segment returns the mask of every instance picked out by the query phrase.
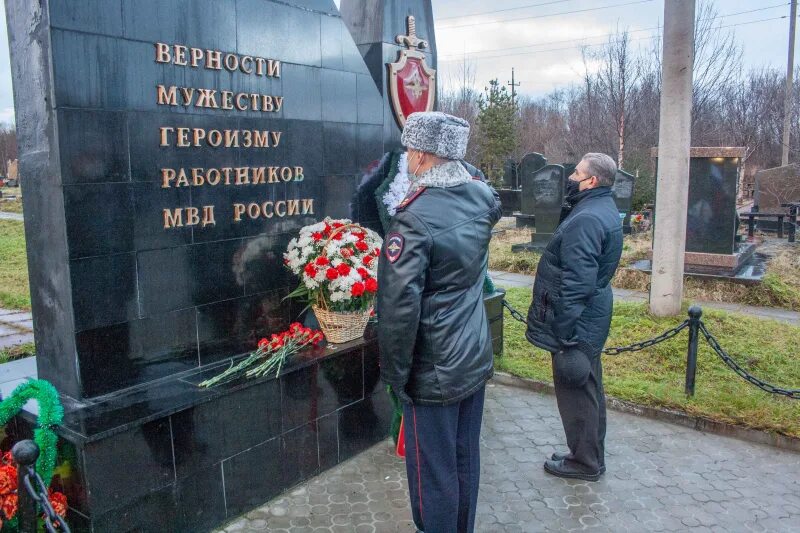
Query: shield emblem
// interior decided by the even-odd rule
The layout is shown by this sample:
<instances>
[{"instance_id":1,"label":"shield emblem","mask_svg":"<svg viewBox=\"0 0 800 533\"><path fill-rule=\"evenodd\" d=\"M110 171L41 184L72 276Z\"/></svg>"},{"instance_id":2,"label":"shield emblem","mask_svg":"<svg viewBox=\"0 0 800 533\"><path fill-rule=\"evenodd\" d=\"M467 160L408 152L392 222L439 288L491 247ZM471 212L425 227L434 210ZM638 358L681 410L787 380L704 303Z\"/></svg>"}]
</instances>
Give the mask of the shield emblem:
<instances>
[{"instance_id":1,"label":"shield emblem","mask_svg":"<svg viewBox=\"0 0 800 533\"><path fill-rule=\"evenodd\" d=\"M435 80L436 71L430 68L426 63L424 54L415 50L401 50L398 62L389 64L389 89L392 107L395 117L400 127L404 127L407 118L411 113L433 110L436 91Z\"/></svg>"},{"instance_id":2,"label":"shield emblem","mask_svg":"<svg viewBox=\"0 0 800 533\"><path fill-rule=\"evenodd\" d=\"M401 50L397 62L388 64L389 71L388 86L392 110L401 129L404 127L407 117L413 112L433 111L436 90L435 77L436 71L428 67L425 61L425 55L418 50L429 47L427 41L417 37L415 20L413 16L407 16L408 35L397 35L396 40L398 44L405 45L407 49Z\"/></svg>"}]
</instances>

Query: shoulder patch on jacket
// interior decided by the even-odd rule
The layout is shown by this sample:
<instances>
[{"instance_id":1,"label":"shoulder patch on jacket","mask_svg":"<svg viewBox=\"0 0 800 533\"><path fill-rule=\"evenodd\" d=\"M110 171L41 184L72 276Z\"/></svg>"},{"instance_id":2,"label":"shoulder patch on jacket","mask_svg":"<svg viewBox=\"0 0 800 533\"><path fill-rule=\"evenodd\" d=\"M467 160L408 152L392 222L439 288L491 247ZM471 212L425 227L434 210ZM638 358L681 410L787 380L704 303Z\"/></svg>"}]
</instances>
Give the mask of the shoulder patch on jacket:
<instances>
[{"instance_id":1,"label":"shoulder patch on jacket","mask_svg":"<svg viewBox=\"0 0 800 533\"><path fill-rule=\"evenodd\" d=\"M398 205L396 209L398 211L403 209L409 205L425 191L427 187L421 187L413 193L405 197Z\"/></svg>"},{"instance_id":2,"label":"shoulder patch on jacket","mask_svg":"<svg viewBox=\"0 0 800 533\"><path fill-rule=\"evenodd\" d=\"M404 237L399 233L392 232L387 236L385 250L385 254L390 263L395 263L400 258L404 245Z\"/></svg>"}]
</instances>

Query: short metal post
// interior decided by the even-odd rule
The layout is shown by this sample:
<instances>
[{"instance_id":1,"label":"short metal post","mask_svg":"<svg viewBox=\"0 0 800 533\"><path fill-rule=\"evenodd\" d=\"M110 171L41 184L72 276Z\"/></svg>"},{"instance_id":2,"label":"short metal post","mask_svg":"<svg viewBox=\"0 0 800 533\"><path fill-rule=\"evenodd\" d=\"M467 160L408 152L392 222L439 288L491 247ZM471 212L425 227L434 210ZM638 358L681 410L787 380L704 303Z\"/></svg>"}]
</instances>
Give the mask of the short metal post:
<instances>
[{"instance_id":1,"label":"short metal post","mask_svg":"<svg viewBox=\"0 0 800 533\"><path fill-rule=\"evenodd\" d=\"M689 336L687 358L685 389L686 396L694 396L697 361L697 356L700 322L701 324L702 309L698 306L693 306L688 309L689 319Z\"/></svg>"},{"instance_id":2,"label":"short metal post","mask_svg":"<svg viewBox=\"0 0 800 533\"><path fill-rule=\"evenodd\" d=\"M22 440L13 446L12 451L12 455L18 467L18 509L17 513L18 521L18 531L21 533L36 533L38 528L38 521L37 504L26 489L25 478L28 473L30 468L33 468L39 456L40 452L38 445L31 440Z\"/></svg>"},{"instance_id":3,"label":"short metal post","mask_svg":"<svg viewBox=\"0 0 800 533\"><path fill-rule=\"evenodd\" d=\"M784 236L784 215L778 215L777 219L778 223L777 238L782 239Z\"/></svg>"},{"instance_id":4,"label":"short metal post","mask_svg":"<svg viewBox=\"0 0 800 533\"><path fill-rule=\"evenodd\" d=\"M754 237L755 224L755 220L754 215L751 213L747 215L748 217L748 237Z\"/></svg>"}]
</instances>

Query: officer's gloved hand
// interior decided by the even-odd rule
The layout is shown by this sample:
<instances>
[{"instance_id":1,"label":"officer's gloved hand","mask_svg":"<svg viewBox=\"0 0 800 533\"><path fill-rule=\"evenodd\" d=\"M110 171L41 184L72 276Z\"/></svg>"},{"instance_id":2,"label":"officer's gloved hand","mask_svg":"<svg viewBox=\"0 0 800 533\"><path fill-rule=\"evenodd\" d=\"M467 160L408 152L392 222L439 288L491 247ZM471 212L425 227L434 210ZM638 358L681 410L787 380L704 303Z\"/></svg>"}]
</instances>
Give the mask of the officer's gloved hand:
<instances>
[{"instance_id":1,"label":"officer's gloved hand","mask_svg":"<svg viewBox=\"0 0 800 533\"><path fill-rule=\"evenodd\" d=\"M558 384L570 387L582 387L588 380L591 371L591 367L589 357L576 347L571 346L553 354L553 369L554 381Z\"/></svg>"}]
</instances>

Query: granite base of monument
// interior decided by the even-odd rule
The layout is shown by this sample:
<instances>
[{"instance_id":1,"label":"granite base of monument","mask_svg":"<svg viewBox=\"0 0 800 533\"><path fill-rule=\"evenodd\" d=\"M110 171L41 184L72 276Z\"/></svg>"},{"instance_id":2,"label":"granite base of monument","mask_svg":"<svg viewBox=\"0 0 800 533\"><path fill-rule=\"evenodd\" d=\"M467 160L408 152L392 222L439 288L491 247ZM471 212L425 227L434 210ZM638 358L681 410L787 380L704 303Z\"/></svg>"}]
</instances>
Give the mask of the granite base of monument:
<instances>
[{"instance_id":1,"label":"granite base of monument","mask_svg":"<svg viewBox=\"0 0 800 533\"><path fill-rule=\"evenodd\" d=\"M693 277L719 279L748 284L759 283L763 278L766 272L766 257L756 252L758 246L753 243L740 243L735 254L717 254L685 252L684 274ZM648 259L636 261L630 268L648 273L652 272L652 252L648 252Z\"/></svg>"},{"instance_id":2,"label":"granite base of monument","mask_svg":"<svg viewBox=\"0 0 800 533\"><path fill-rule=\"evenodd\" d=\"M516 220L516 228L520 229L524 228L529 229L535 228L536 224L536 219L535 215L527 214L522 213L517 211L517 212L512 213Z\"/></svg>"},{"instance_id":3,"label":"granite base of monument","mask_svg":"<svg viewBox=\"0 0 800 533\"><path fill-rule=\"evenodd\" d=\"M127 532L140 531L205 532L258 506L307 479L347 459L387 438L393 409L379 378L378 354L374 328L370 327L364 339L336 346L323 346L303 352L276 377L238 381L207 390L196 385L227 364L79 404L66 404L63 424L58 427L60 457L67 459L57 478L69 501L68 522L74 532ZM35 423L32 415L24 413L29 423Z\"/></svg>"}]
</instances>

